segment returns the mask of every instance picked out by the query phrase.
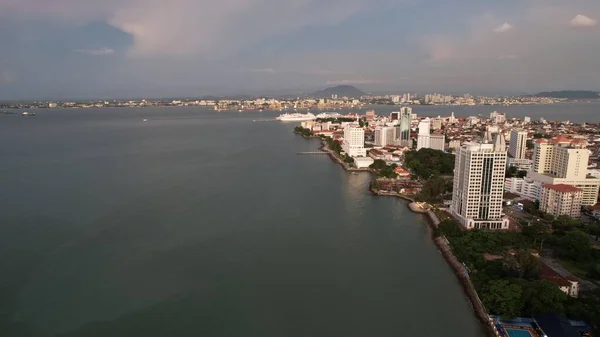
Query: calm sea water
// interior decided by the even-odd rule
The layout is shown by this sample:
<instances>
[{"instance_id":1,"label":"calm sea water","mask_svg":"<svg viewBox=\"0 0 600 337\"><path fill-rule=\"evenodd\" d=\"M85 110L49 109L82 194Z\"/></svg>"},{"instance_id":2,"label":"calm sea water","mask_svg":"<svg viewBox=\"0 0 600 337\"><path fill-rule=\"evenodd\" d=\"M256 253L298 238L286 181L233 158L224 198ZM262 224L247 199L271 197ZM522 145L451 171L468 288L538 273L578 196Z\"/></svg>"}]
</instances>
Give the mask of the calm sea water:
<instances>
[{"instance_id":1,"label":"calm sea water","mask_svg":"<svg viewBox=\"0 0 600 337\"><path fill-rule=\"evenodd\" d=\"M0 114L0 336L60 336L255 336L259 337L304 336L479 336L483 334L456 279L431 241L424 218L409 212L404 201L371 196L367 191L369 174L348 174L324 156L297 156L296 152L317 150L318 142L297 137L291 132L295 124L252 121L275 116L276 112L220 113L191 108L39 110L34 118Z\"/></svg>"}]
</instances>

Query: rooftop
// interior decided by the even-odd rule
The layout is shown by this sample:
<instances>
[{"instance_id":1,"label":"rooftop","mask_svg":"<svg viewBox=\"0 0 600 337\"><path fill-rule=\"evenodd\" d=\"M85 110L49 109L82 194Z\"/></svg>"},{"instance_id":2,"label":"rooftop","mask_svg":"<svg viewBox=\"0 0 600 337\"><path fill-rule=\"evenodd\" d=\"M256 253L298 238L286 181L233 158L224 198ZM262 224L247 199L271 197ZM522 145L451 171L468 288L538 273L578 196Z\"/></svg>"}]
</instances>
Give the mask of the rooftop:
<instances>
[{"instance_id":1,"label":"rooftop","mask_svg":"<svg viewBox=\"0 0 600 337\"><path fill-rule=\"evenodd\" d=\"M582 190L576 187L570 185L562 184L556 184L554 185L550 184L546 184L542 187L549 189L560 192L565 193L581 192Z\"/></svg>"}]
</instances>

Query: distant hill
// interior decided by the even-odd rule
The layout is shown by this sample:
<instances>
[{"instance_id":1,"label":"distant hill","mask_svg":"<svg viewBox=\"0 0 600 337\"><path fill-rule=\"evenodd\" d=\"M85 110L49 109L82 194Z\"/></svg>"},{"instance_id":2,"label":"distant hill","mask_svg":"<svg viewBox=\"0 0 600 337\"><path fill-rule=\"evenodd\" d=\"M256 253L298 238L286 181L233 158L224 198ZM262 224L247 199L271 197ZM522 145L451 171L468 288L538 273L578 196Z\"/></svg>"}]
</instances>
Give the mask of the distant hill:
<instances>
[{"instance_id":1,"label":"distant hill","mask_svg":"<svg viewBox=\"0 0 600 337\"><path fill-rule=\"evenodd\" d=\"M567 90L568 91L557 91L543 92L533 95L539 97L559 98L568 99L596 99L600 98L599 92L589 91L583 91L579 90L575 91L571 91Z\"/></svg>"},{"instance_id":2,"label":"distant hill","mask_svg":"<svg viewBox=\"0 0 600 337\"><path fill-rule=\"evenodd\" d=\"M337 95L338 98L345 97L354 98L358 98L365 95L365 93L358 89L353 86L347 85L338 85L340 86L331 87L314 93L310 96L321 98L331 98L332 95Z\"/></svg>"}]
</instances>

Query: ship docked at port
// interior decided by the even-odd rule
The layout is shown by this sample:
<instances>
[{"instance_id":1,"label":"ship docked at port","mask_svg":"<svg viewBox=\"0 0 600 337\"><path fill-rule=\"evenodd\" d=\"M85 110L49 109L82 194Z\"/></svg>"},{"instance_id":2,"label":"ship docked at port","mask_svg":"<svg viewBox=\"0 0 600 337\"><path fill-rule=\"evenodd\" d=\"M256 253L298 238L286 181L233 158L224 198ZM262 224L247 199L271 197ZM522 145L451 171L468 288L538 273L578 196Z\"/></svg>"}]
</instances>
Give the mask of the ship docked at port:
<instances>
[{"instance_id":1,"label":"ship docked at port","mask_svg":"<svg viewBox=\"0 0 600 337\"><path fill-rule=\"evenodd\" d=\"M278 117L276 119L280 121L301 121L316 120L318 116L316 116L310 112L305 114L299 113L286 113L282 114Z\"/></svg>"}]
</instances>

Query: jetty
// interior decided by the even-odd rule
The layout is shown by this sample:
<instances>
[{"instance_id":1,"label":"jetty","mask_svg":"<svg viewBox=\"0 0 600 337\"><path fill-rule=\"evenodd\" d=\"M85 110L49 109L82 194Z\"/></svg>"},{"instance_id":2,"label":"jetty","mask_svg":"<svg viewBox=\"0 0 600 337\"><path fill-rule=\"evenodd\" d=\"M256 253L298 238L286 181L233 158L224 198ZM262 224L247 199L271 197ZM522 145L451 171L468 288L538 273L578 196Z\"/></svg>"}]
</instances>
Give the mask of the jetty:
<instances>
[{"instance_id":1,"label":"jetty","mask_svg":"<svg viewBox=\"0 0 600 337\"><path fill-rule=\"evenodd\" d=\"M327 152L319 151L315 151L311 152L299 152L296 154L301 155L328 155L328 153Z\"/></svg>"}]
</instances>

